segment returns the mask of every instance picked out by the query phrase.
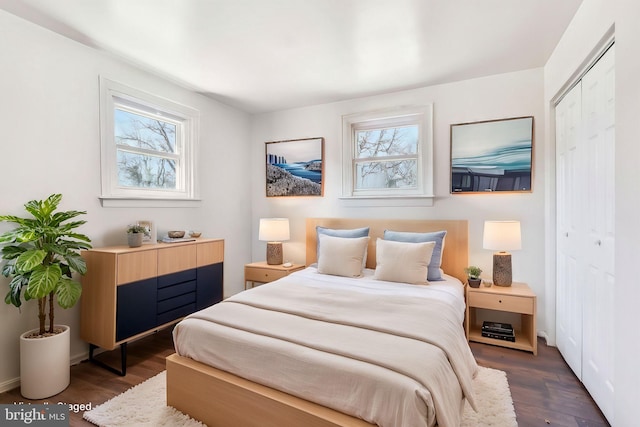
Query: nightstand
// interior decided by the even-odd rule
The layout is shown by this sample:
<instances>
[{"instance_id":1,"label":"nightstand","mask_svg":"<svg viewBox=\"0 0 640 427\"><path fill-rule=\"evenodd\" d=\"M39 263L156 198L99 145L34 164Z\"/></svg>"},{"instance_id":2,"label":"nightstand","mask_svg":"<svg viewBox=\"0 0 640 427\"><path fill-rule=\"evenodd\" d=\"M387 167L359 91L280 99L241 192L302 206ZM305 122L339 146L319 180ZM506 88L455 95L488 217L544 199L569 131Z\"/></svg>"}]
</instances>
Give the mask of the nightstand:
<instances>
[{"instance_id":1,"label":"nightstand","mask_svg":"<svg viewBox=\"0 0 640 427\"><path fill-rule=\"evenodd\" d=\"M286 276L296 271L302 270L306 267L301 264L293 264L289 267L285 267L282 265L268 265L265 260L264 261L246 264L244 268L245 284L245 289L247 289L247 283L251 281L251 287L253 287L255 283L268 283Z\"/></svg>"},{"instance_id":2,"label":"nightstand","mask_svg":"<svg viewBox=\"0 0 640 427\"><path fill-rule=\"evenodd\" d=\"M509 287L494 286L489 287L481 286L477 288L466 286L466 308L465 329L467 340L528 351L537 354L536 311L536 296L526 283L514 283ZM515 331L515 342L481 336L482 322L486 320L512 323Z\"/></svg>"}]
</instances>

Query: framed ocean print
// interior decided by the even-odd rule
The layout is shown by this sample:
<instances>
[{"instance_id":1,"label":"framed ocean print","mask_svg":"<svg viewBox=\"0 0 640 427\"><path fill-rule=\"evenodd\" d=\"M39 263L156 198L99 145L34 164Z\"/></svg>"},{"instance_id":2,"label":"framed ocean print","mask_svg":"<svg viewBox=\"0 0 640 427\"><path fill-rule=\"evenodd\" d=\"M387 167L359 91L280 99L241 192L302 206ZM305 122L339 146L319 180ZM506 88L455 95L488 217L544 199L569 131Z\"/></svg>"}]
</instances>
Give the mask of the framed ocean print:
<instances>
[{"instance_id":1,"label":"framed ocean print","mask_svg":"<svg viewBox=\"0 0 640 427\"><path fill-rule=\"evenodd\" d=\"M265 143L266 167L266 197L274 197L317 196L323 196L324 146L324 138L320 137L269 142Z\"/></svg>"},{"instance_id":2,"label":"framed ocean print","mask_svg":"<svg viewBox=\"0 0 640 427\"><path fill-rule=\"evenodd\" d=\"M456 124L451 125L451 194L470 193L513 192L532 192L533 130L534 116L532 116Z\"/></svg>"}]
</instances>

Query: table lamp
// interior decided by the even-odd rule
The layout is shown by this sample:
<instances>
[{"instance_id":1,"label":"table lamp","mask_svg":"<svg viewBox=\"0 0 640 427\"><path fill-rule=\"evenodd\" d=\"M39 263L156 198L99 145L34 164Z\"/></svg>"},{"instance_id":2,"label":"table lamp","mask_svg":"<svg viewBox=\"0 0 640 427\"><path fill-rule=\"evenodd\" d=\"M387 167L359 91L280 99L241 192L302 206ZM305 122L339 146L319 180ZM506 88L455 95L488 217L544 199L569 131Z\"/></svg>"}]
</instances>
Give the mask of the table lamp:
<instances>
[{"instance_id":1,"label":"table lamp","mask_svg":"<svg viewBox=\"0 0 640 427\"><path fill-rule=\"evenodd\" d=\"M484 225L483 244L484 249L498 250L493 256L493 283L498 286L511 286L512 282L512 268L511 255L507 250L517 250L521 249L521 229L519 221L485 221Z\"/></svg>"},{"instance_id":2,"label":"table lamp","mask_svg":"<svg viewBox=\"0 0 640 427\"><path fill-rule=\"evenodd\" d=\"M259 241L267 241L267 251L266 256L267 264L272 265L278 265L283 263L283 256L282 241L289 240L290 236L289 227L289 222L288 218L261 218L259 226Z\"/></svg>"}]
</instances>

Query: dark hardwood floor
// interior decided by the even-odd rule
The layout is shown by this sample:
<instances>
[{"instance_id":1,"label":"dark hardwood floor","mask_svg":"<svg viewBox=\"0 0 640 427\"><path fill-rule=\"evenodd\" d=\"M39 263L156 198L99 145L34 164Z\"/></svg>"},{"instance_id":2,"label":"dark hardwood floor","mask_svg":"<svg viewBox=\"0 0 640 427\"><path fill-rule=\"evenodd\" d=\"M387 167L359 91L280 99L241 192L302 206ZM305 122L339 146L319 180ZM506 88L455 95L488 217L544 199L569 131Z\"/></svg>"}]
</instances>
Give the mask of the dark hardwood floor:
<instances>
[{"instance_id":1,"label":"dark hardwood floor","mask_svg":"<svg viewBox=\"0 0 640 427\"><path fill-rule=\"evenodd\" d=\"M469 343L479 365L506 371L519 427L540 426L571 427L580 426L585 427L610 426L584 387L570 369L556 348L547 346L542 338L538 338L538 356L531 353L478 343Z\"/></svg>"},{"instance_id":2,"label":"dark hardwood floor","mask_svg":"<svg viewBox=\"0 0 640 427\"><path fill-rule=\"evenodd\" d=\"M159 373L165 369L165 358L174 352L171 334L171 327L134 342L128 344L128 352L127 375L123 377L87 361L71 367L71 385L61 393L48 399L40 400L26 400L20 394L19 388L0 394L0 403L12 403L16 402L33 403L41 403L46 401L50 404L56 404L62 402L68 404L90 404L94 407L114 397L130 388ZM97 358L119 369L120 365L120 351L119 349L99 354ZM94 426L82 418L84 411L70 412L70 427L81 426Z\"/></svg>"},{"instance_id":3,"label":"dark hardwood floor","mask_svg":"<svg viewBox=\"0 0 640 427\"><path fill-rule=\"evenodd\" d=\"M538 345L538 357L529 353L476 343L470 343L479 365L506 371L520 427L537 426L567 427L571 426L592 427L609 425L582 385L573 374L555 347L547 347L541 339ZM71 368L71 385L60 394L45 400L50 404L64 403L71 404L89 404L95 406L166 369L164 358L173 352L170 328L129 344L127 375L123 378L86 361ZM43 401L28 401L20 396L19 389L0 394L0 403L26 402L39 403ZM115 350L98 356L102 360L114 366L119 366L119 351ZM82 418L83 411L71 412L70 426L92 426Z\"/></svg>"}]
</instances>

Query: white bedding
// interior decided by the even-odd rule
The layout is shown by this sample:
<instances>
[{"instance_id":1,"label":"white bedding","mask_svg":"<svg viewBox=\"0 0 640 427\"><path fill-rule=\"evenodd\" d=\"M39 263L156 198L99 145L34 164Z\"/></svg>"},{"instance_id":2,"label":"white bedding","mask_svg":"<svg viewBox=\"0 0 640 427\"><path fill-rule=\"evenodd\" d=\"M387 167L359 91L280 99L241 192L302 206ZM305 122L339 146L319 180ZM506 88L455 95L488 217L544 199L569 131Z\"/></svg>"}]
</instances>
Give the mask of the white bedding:
<instances>
[{"instance_id":1,"label":"white bedding","mask_svg":"<svg viewBox=\"0 0 640 427\"><path fill-rule=\"evenodd\" d=\"M383 281L374 279L374 269L364 269L364 277L356 278L350 278L337 276L318 274L314 264L301 271L294 273L301 279L297 284L303 286L329 288L348 288L355 291L371 294L386 295L403 295L420 298L435 299L452 304L459 314L459 322L463 324L465 313L464 287L460 280L447 274L443 274L444 280L429 282L429 285L417 285Z\"/></svg>"},{"instance_id":2,"label":"white bedding","mask_svg":"<svg viewBox=\"0 0 640 427\"><path fill-rule=\"evenodd\" d=\"M277 281L246 291L188 317L178 324L174 331L175 348L179 354L237 375L363 419L383 427L455 426L459 425L463 400L466 396L473 405L471 381L478 368L463 335L462 322L464 309L463 286L457 279L447 276L445 281L420 286L373 280L371 270L362 278L353 279L319 274L313 266Z\"/></svg>"}]
</instances>

